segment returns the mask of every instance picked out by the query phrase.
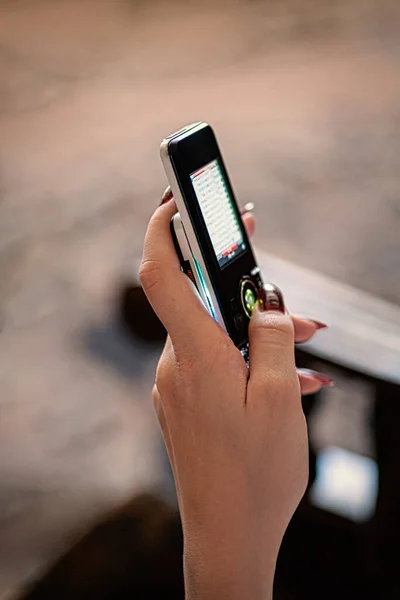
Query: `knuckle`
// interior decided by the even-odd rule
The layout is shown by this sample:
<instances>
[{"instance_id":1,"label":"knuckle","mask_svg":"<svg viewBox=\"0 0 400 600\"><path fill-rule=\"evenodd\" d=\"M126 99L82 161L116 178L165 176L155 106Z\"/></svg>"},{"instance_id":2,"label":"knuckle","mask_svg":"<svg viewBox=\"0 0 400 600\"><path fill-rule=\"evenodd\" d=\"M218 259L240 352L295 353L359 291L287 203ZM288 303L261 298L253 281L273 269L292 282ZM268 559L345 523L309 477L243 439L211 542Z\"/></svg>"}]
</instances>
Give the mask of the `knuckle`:
<instances>
[{"instance_id":1,"label":"knuckle","mask_svg":"<svg viewBox=\"0 0 400 600\"><path fill-rule=\"evenodd\" d=\"M170 369L168 365L165 360L161 359L157 367L155 379L155 385L152 391L154 395L154 388L157 390L158 395L163 395L164 390L168 390L171 384L171 379L172 381Z\"/></svg>"},{"instance_id":2,"label":"knuckle","mask_svg":"<svg viewBox=\"0 0 400 600\"><path fill-rule=\"evenodd\" d=\"M158 414L160 405L161 398L159 390L157 385L156 382L153 386L152 393L152 399L153 407L156 413Z\"/></svg>"},{"instance_id":3,"label":"knuckle","mask_svg":"<svg viewBox=\"0 0 400 600\"><path fill-rule=\"evenodd\" d=\"M162 269L160 261L148 259L142 262L139 271L139 278L141 285L146 293L155 287L161 281L162 277Z\"/></svg>"},{"instance_id":4,"label":"knuckle","mask_svg":"<svg viewBox=\"0 0 400 600\"><path fill-rule=\"evenodd\" d=\"M178 383L176 381L179 374L177 370L177 361L174 352L170 349L165 349L160 359L156 370L155 379L155 385L163 402L168 402L175 396Z\"/></svg>"}]
</instances>

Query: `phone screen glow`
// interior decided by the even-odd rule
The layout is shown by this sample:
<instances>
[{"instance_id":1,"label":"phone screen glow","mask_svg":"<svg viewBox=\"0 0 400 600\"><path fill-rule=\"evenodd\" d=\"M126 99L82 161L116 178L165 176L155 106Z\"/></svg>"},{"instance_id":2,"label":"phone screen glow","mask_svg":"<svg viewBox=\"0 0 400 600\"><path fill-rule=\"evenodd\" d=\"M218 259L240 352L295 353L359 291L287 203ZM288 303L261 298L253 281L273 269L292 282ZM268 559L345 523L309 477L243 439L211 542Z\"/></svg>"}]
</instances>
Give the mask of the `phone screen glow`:
<instances>
[{"instance_id":1,"label":"phone screen glow","mask_svg":"<svg viewBox=\"0 0 400 600\"><path fill-rule=\"evenodd\" d=\"M190 175L191 180L217 259L220 267L223 267L246 249L241 227L224 175L217 160L214 160Z\"/></svg>"}]
</instances>

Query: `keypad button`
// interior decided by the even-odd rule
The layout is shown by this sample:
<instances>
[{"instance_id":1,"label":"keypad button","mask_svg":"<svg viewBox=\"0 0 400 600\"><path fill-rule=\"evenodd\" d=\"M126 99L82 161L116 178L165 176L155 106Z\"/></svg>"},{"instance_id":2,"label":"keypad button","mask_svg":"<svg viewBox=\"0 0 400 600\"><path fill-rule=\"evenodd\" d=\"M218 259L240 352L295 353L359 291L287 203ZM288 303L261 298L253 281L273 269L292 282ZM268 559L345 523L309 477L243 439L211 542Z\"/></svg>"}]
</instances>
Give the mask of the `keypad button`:
<instances>
[{"instance_id":1,"label":"keypad button","mask_svg":"<svg viewBox=\"0 0 400 600\"><path fill-rule=\"evenodd\" d=\"M255 305L257 300L257 289L254 283L249 277L244 277L240 283L240 296L243 309L248 318L250 318Z\"/></svg>"}]
</instances>

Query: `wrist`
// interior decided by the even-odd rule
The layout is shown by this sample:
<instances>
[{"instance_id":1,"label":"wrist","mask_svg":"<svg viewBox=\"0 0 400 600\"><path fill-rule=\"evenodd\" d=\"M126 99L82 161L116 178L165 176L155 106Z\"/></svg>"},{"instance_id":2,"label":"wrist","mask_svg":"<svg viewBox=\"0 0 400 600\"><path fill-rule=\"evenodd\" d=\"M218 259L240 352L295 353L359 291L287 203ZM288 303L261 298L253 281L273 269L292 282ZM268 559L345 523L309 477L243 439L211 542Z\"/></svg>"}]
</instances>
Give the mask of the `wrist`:
<instances>
[{"instance_id":1,"label":"wrist","mask_svg":"<svg viewBox=\"0 0 400 600\"><path fill-rule=\"evenodd\" d=\"M184 529L184 561L186 600L242 600L247 597L256 600L272 600L272 591L277 555L277 549L268 545L265 540L255 537L251 530L241 532L233 523L228 532L215 530L208 533Z\"/></svg>"}]
</instances>

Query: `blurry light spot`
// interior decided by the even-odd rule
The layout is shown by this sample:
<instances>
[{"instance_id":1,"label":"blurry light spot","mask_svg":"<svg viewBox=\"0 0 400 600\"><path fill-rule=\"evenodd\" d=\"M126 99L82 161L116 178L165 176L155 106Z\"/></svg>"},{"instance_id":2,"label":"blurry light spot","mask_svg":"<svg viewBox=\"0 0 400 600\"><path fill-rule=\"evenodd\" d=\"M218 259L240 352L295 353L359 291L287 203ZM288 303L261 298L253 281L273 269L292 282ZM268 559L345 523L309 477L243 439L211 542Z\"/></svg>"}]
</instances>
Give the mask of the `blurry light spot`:
<instances>
[{"instance_id":1,"label":"blurry light spot","mask_svg":"<svg viewBox=\"0 0 400 600\"><path fill-rule=\"evenodd\" d=\"M373 459L336 447L329 447L319 453L317 460L317 476L310 492L310 500L316 506L357 522L367 521L374 514L378 489L378 467Z\"/></svg>"}]
</instances>

